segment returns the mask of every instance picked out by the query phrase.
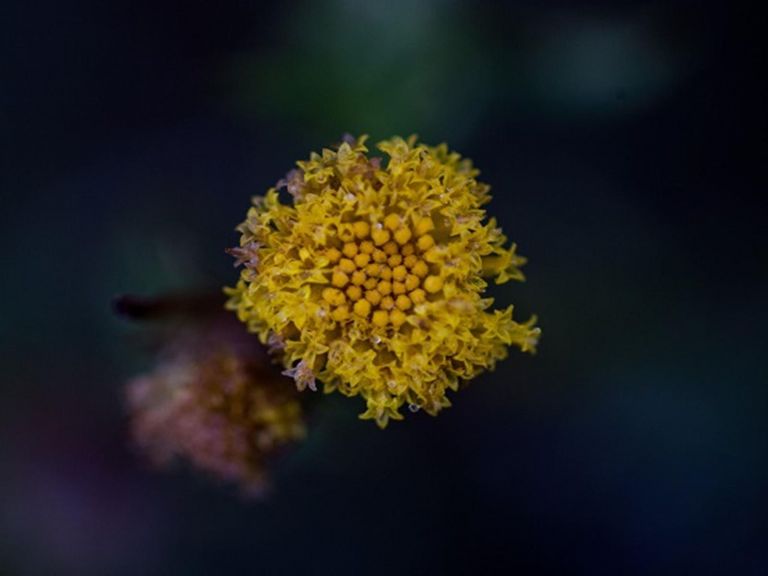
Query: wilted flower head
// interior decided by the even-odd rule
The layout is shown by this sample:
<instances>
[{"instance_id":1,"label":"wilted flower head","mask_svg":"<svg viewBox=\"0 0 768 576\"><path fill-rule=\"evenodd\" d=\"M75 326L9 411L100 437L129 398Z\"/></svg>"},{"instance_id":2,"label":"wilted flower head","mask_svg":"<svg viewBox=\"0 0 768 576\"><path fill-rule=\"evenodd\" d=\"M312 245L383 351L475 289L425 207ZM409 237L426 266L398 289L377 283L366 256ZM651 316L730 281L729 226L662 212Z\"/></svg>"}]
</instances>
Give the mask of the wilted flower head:
<instances>
[{"instance_id":1,"label":"wilted flower head","mask_svg":"<svg viewBox=\"0 0 768 576\"><path fill-rule=\"evenodd\" d=\"M239 484L247 494L259 493L265 485L267 460L282 448L305 435L302 410L293 387L270 362L268 356L239 323L216 322L181 330L171 342L153 371L128 383L126 397L131 412L133 440L157 464L167 464L178 458L186 459L196 467L222 480Z\"/></svg>"},{"instance_id":2,"label":"wilted flower head","mask_svg":"<svg viewBox=\"0 0 768 576\"><path fill-rule=\"evenodd\" d=\"M240 225L240 247L230 250L244 267L236 287L229 290L229 306L265 343L278 341L287 371L301 388L314 388L316 379L323 383L326 391L337 390L348 396L362 395L368 406L361 418L373 418L383 428L390 418L401 419L402 404L434 414L450 404L445 391L468 381L506 356L509 344L533 352L539 333L533 318L522 325L512 319L512 308L492 309L493 299L482 297L489 277L500 283L524 279L520 269L525 261L507 241L494 219L486 220L485 205L490 199L488 186L477 181L472 163L442 146L430 147L396 137L377 146L390 157L386 163L368 157L364 139L348 138L336 149L314 154L263 197L256 197L244 223ZM281 203L277 189L286 186L293 203Z\"/></svg>"}]
</instances>

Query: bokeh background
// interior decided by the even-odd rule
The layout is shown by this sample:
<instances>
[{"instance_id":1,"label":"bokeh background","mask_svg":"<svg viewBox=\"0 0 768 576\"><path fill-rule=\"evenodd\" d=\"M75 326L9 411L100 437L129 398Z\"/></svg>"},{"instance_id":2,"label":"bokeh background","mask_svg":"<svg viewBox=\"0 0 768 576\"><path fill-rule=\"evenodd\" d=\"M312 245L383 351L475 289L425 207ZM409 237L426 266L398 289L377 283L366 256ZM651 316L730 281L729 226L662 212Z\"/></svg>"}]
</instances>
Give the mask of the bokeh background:
<instances>
[{"instance_id":1,"label":"bokeh background","mask_svg":"<svg viewBox=\"0 0 768 576\"><path fill-rule=\"evenodd\" d=\"M0 387L0 573L12 575L259 574L766 574L768 570L768 397L766 371L765 144L765 95L759 87L767 63L759 17L734 3L667 2L509 3L444 0L300 0L296 2L5 1L0 7L0 263ZM514 353L498 370L477 380L437 419L418 413L384 431L357 419L361 401L328 396L317 409L308 441L279 463L271 497L256 503L186 470L157 474L129 445L122 383L152 366L141 327L111 314L114 294L215 289L237 277L223 248L237 242L233 228L243 217L251 195L262 192L309 152L337 140L343 132L371 134L373 139L417 132L426 142L446 142L475 161L496 194L490 209L529 259L526 284L507 285L495 293L501 303L515 303L521 317L537 312L544 333L537 357Z\"/></svg>"}]
</instances>

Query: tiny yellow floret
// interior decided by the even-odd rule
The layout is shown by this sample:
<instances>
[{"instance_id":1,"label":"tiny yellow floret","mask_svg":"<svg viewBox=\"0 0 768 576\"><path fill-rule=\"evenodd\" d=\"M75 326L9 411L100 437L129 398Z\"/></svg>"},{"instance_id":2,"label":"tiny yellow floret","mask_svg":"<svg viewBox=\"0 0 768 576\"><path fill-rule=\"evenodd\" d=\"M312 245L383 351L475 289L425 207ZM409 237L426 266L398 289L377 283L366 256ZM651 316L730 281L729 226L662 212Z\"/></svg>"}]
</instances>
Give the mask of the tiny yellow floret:
<instances>
[{"instance_id":1,"label":"tiny yellow floret","mask_svg":"<svg viewBox=\"0 0 768 576\"><path fill-rule=\"evenodd\" d=\"M376 246L381 246L385 244L389 241L390 237L390 232L387 230L379 228L373 230L371 234L373 241Z\"/></svg>"},{"instance_id":2,"label":"tiny yellow floret","mask_svg":"<svg viewBox=\"0 0 768 576\"><path fill-rule=\"evenodd\" d=\"M366 317L371 311L371 304L366 300L358 300L354 305L353 309L355 313L359 316Z\"/></svg>"},{"instance_id":3,"label":"tiny yellow floret","mask_svg":"<svg viewBox=\"0 0 768 576\"><path fill-rule=\"evenodd\" d=\"M369 277L364 283L363 286L368 290L372 290L376 288L378 283L378 279L373 277Z\"/></svg>"},{"instance_id":4,"label":"tiny yellow floret","mask_svg":"<svg viewBox=\"0 0 768 576\"><path fill-rule=\"evenodd\" d=\"M415 224L415 231L418 236L421 236L430 232L435 228L434 224L431 218L427 216L418 219Z\"/></svg>"},{"instance_id":5,"label":"tiny yellow floret","mask_svg":"<svg viewBox=\"0 0 768 576\"><path fill-rule=\"evenodd\" d=\"M367 281L367 276L364 272L360 270L356 270L352 275L351 280L354 285L359 286L363 285Z\"/></svg>"},{"instance_id":6,"label":"tiny yellow floret","mask_svg":"<svg viewBox=\"0 0 768 576\"><path fill-rule=\"evenodd\" d=\"M407 317L405 313L398 309L394 309L390 314L390 319L391 324L396 328L398 328L407 321Z\"/></svg>"},{"instance_id":7,"label":"tiny yellow floret","mask_svg":"<svg viewBox=\"0 0 768 576\"><path fill-rule=\"evenodd\" d=\"M381 301L382 297L381 293L377 290L373 289L368 289L365 294L365 298L374 306L378 305Z\"/></svg>"},{"instance_id":8,"label":"tiny yellow floret","mask_svg":"<svg viewBox=\"0 0 768 576\"><path fill-rule=\"evenodd\" d=\"M357 266L355 264L353 260L346 258L342 258L339 262L339 269L343 272L347 274L351 274L357 270Z\"/></svg>"},{"instance_id":9,"label":"tiny yellow floret","mask_svg":"<svg viewBox=\"0 0 768 576\"><path fill-rule=\"evenodd\" d=\"M352 300L359 300L362 296L362 290L359 286L355 285L350 285L346 291L346 295Z\"/></svg>"},{"instance_id":10,"label":"tiny yellow floret","mask_svg":"<svg viewBox=\"0 0 768 576\"><path fill-rule=\"evenodd\" d=\"M338 238L343 242L351 242L355 237L353 229L351 225L347 224L341 224L338 228Z\"/></svg>"},{"instance_id":11,"label":"tiny yellow floret","mask_svg":"<svg viewBox=\"0 0 768 576\"><path fill-rule=\"evenodd\" d=\"M396 230L394 234L395 241L401 245L405 245L411 239L412 235L410 228L403 227Z\"/></svg>"},{"instance_id":12,"label":"tiny yellow floret","mask_svg":"<svg viewBox=\"0 0 768 576\"><path fill-rule=\"evenodd\" d=\"M397 243L393 241L388 241L383 247L384 252L390 257L394 256L399 254L399 247Z\"/></svg>"},{"instance_id":13,"label":"tiny yellow floret","mask_svg":"<svg viewBox=\"0 0 768 576\"><path fill-rule=\"evenodd\" d=\"M379 309L373 313L372 322L376 325L380 327L385 327L388 323L389 319L389 315L387 311Z\"/></svg>"},{"instance_id":14,"label":"tiny yellow floret","mask_svg":"<svg viewBox=\"0 0 768 576\"><path fill-rule=\"evenodd\" d=\"M400 225L400 217L394 213L390 213L385 217L384 222L384 227L392 231L397 230Z\"/></svg>"},{"instance_id":15,"label":"tiny yellow floret","mask_svg":"<svg viewBox=\"0 0 768 576\"><path fill-rule=\"evenodd\" d=\"M402 265L395 267L392 271L392 278L397 281L401 281L405 280L405 279L408 274L407 268Z\"/></svg>"},{"instance_id":16,"label":"tiny yellow floret","mask_svg":"<svg viewBox=\"0 0 768 576\"><path fill-rule=\"evenodd\" d=\"M423 278L427 276L429 272L429 268L427 264L422 260L418 260L412 267L412 273L418 277Z\"/></svg>"},{"instance_id":17,"label":"tiny yellow floret","mask_svg":"<svg viewBox=\"0 0 768 576\"><path fill-rule=\"evenodd\" d=\"M420 304L426 302L426 293L422 288L417 288L410 292L410 298L414 304Z\"/></svg>"},{"instance_id":18,"label":"tiny yellow floret","mask_svg":"<svg viewBox=\"0 0 768 576\"><path fill-rule=\"evenodd\" d=\"M416 289L420 284L420 280L417 275L412 274L408 274L405 279L405 287L407 292L410 292Z\"/></svg>"},{"instance_id":19,"label":"tiny yellow floret","mask_svg":"<svg viewBox=\"0 0 768 576\"><path fill-rule=\"evenodd\" d=\"M434 239L430 234L426 234L422 236L417 240L417 246L420 251L424 252L430 249L435 243Z\"/></svg>"},{"instance_id":20,"label":"tiny yellow floret","mask_svg":"<svg viewBox=\"0 0 768 576\"><path fill-rule=\"evenodd\" d=\"M441 290L443 285L443 281L441 277L437 276L428 276L424 281L424 288L427 292L431 293L435 293Z\"/></svg>"},{"instance_id":21,"label":"tiny yellow floret","mask_svg":"<svg viewBox=\"0 0 768 576\"><path fill-rule=\"evenodd\" d=\"M410 298L404 294L400 294L396 299L395 304L400 310L406 311L411 307L412 303Z\"/></svg>"},{"instance_id":22,"label":"tiny yellow floret","mask_svg":"<svg viewBox=\"0 0 768 576\"><path fill-rule=\"evenodd\" d=\"M346 305L342 305L335 308L332 312L332 318L338 322L342 322L349 318L349 310Z\"/></svg>"},{"instance_id":23,"label":"tiny yellow floret","mask_svg":"<svg viewBox=\"0 0 768 576\"><path fill-rule=\"evenodd\" d=\"M349 280L349 276L341 270L336 270L332 273L332 277L331 281L332 285L337 287L342 288L348 284Z\"/></svg>"},{"instance_id":24,"label":"tiny yellow floret","mask_svg":"<svg viewBox=\"0 0 768 576\"><path fill-rule=\"evenodd\" d=\"M347 242L343 247L342 252L347 258L352 259L357 255L358 251L358 247L356 243L352 242Z\"/></svg>"},{"instance_id":25,"label":"tiny yellow floret","mask_svg":"<svg viewBox=\"0 0 768 576\"><path fill-rule=\"evenodd\" d=\"M366 221L360 220L353 223L353 230L354 234L358 239L362 239L367 238L370 232L370 224Z\"/></svg>"}]
</instances>

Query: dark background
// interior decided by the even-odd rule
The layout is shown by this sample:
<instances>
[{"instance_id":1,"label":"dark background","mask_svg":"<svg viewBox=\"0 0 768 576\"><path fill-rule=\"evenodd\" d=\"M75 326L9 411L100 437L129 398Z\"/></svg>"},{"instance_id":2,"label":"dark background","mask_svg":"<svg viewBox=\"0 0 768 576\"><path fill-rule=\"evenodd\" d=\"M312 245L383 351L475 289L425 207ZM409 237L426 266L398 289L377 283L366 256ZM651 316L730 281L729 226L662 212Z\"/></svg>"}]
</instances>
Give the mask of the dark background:
<instances>
[{"instance_id":1,"label":"dark background","mask_svg":"<svg viewBox=\"0 0 768 576\"><path fill-rule=\"evenodd\" d=\"M0 573L17 575L256 574L765 574L768 570L766 323L765 193L766 139L765 94L758 89L765 72L764 22L746 6L692 2L502 3L441 0L246 2L55 1L0 4L0 350L2 354L0 417ZM310 151L337 140L343 132L370 133L375 140L416 131L428 143L443 141L474 160L495 192L490 210L528 258L528 282L496 291L500 303L515 303L521 318L538 312L544 334L537 357L513 353L496 372L477 379L438 419L417 413L383 431L355 418L363 403L333 395L318 408L308 441L279 464L272 496L262 503L245 503L236 492L187 472L156 473L130 448L122 399L123 382L152 365L143 343L143 329L110 314L110 299L118 293L158 294L173 290L214 289L237 278L223 247L234 244L251 195L263 192Z\"/></svg>"}]
</instances>

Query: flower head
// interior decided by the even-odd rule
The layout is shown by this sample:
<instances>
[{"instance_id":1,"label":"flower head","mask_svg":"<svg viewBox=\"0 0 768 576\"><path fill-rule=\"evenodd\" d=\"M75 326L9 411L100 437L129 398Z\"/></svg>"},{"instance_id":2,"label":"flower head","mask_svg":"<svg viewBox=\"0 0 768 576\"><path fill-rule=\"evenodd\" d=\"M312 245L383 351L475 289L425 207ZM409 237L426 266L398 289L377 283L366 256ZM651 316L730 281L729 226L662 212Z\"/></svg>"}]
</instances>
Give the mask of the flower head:
<instances>
[{"instance_id":1,"label":"flower head","mask_svg":"<svg viewBox=\"0 0 768 576\"><path fill-rule=\"evenodd\" d=\"M403 403L433 415L450 404L445 392L478 375L506 356L509 344L533 352L539 335L534 318L521 325L512 319L512 308L492 309L493 299L482 297L489 277L500 283L524 279L520 269L526 259L516 254L515 246L505 247L506 239L494 219L487 220L483 207L490 199L488 185L478 182L471 162L442 146L429 147L410 139L393 138L377 145L390 159L368 158L364 139L346 139L339 147L313 154L263 197L256 197L245 222L240 225L240 247L231 251L245 267L235 288L229 289L229 306L264 342L278 340L284 364L300 388L313 387L317 378L327 390L364 398L368 408L361 416L385 426L390 418L400 420ZM293 202L282 204L277 190L286 186Z\"/></svg>"},{"instance_id":2,"label":"flower head","mask_svg":"<svg viewBox=\"0 0 768 576\"><path fill-rule=\"evenodd\" d=\"M258 494L265 487L267 460L279 450L304 436L303 416L296 392L270 364L269 358L239 324L219 323L185 330L174 338L166 351L164 358L151 373L136 378L128 384L126 396L131 413L133 440L157 464L166 464L178 458L187 459L196 467L222 480L238 483L246 494Z\"/></svg>"}]
</instances>

